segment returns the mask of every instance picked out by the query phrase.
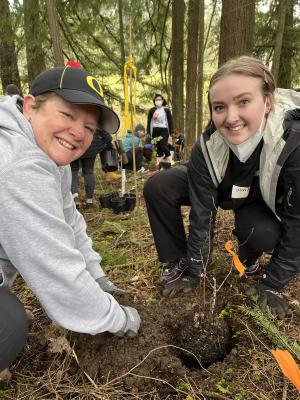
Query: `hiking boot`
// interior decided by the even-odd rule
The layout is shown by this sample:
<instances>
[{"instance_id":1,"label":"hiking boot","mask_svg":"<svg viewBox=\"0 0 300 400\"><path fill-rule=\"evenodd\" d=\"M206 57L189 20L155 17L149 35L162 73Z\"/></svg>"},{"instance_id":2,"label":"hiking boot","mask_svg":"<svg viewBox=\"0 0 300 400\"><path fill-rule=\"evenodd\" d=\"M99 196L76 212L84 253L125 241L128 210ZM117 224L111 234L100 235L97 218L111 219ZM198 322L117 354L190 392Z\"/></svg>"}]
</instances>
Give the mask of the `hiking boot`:
<instances>
[{"instance_id":1,"label":"hiking boot","mask_svg":"<svg viewBox=\"0 0 300 400\"><path fill-rule=\"evenodd\" d=\"M79 197L77 196L75 196L74 199L75 205L77 209L81 208L81 202Z\"/></svg>"},{"instance_id":2,"label":"hiking boot","mask_svg":"<svg viewBox=\"0 0 300 400\"><path fill-rule=\"evenodd\" d=\"M145 173L149 172L149 169L147 169L143 166L136 172L139 173Z\"/></svg>"},{"instance_id":3,"label":"hiking boot","mask_svg":"<svg viewBox=\"0 0 300 400\"><path fill-rule=\"evenodd\" d=\"M113 171L111 172L106 172L105 174L105 178L106 182L113 182L118 180L121 179L121 175L117 174L117 173Z\"/></svg>"},{"instance_id":4,"label":"hiking boot","mask_svg":"<svg viewBox=\"0 0 300 400\"><path fill-rule=\"evenodd\" d=\"M182 258L174 262L168 264L167 268L163 271L163 273L160 278L159 283L159 284L163 285L167 285L172 283L179 279L183 275L186 270L188 266L187 260L186 258Z\"/></svg>"},{"instance_id":5,"label":"hiking boot","mask_svg":"<svg viewBox=\"0 0 300 400\"><path fill-rule=\"evenodd\" d=\"M256 260L255 263L249 266L245 266L245 275L247 276L251 276L255 274L259 269L260 267L259 260Z\"/></svg>"}]
</instances>

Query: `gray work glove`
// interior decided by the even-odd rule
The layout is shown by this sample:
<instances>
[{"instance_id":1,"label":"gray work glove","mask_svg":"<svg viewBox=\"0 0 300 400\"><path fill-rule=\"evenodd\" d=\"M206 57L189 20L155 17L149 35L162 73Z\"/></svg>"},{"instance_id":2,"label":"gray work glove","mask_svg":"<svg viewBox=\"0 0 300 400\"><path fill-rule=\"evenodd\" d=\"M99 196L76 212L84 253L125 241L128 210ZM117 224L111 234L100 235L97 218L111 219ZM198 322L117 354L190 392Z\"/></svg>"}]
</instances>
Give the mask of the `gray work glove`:
<instances>
[{"instance_id":1,"label":"gray work glove","mask_svg":"<svg viewBox=\"0 0 300 400\"><path fill-rule=\"evenodd\" d=\"M126 320L124 325L121 330L116 333L115 332L115 336L133 338L137 336L141 321L140 317L136 309L128 306L127 307L120 305L120 306L123 310L125 313Z\"/></svg>"},{"instance_id":2,"label":"gray work glove","mask_svg":"<svg viewBox=\"0 0 300 400\"><path fill-rule=\"evenodd\" d=\"M199 281L197 278L193 278L189 276L185 276L178 279L171 283L167 284L162 284L161 288L161 292L162 296L167 297L174 297L179 293L187 293L191 292L195 290Z\"/></svg>"},{"instance_id":3,"label":"gray work glove","mask_svg":"<svg viewBox=\"0 0 300 400\"><path fill-rule=\"evenodd\" d=\"M126 292L116 286L115 286L113 282L111 282L107 276L103 276L97 279L96 280L102 290L112 295L118 295L123 294Z\"/></svg>"},{"instance_id":4,"label":"gray work glove","mask_svg":"<svg viewBox=\"0 0 300 400\"><path fill-rule=\"evenodd\" d=\"M258 299L260 308L264 311L269 307L272 313L279 319L283 319L288 316L292 316L292 313L287 302L281 293L270 287L262 283L257 283L246 290L246 295L251 296L258 295Z\"/></svg>"}]
</instances>

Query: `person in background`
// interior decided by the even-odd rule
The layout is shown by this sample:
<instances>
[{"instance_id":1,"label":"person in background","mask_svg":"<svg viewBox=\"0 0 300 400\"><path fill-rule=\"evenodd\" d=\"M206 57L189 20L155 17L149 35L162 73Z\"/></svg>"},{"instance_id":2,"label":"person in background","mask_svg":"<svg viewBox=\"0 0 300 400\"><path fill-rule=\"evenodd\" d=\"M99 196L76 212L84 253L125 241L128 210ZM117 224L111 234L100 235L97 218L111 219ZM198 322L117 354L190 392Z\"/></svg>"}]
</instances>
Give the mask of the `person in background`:
<instances>
[{"instance_id":1,"label":"person in background","mask_svg":"<svg viewBox=\"0 0 300 400\"><path fill-rule=\"evenodd\" d=\"M10 96L19 95L17 96L22 96L21 92L17 85L13 84L8 84L5 89L5 93L3 94Z\"/></svg>"},{"instance_id":2,"label":"person in background","mask_svg":"<svg viewBox=\"0 0 300 400\"><path fill-rule=\"evenodd\" d=\"M171 162L171 155L168 144L169 136L173 134L173 120L172 115L163 96L159 94L156 94L153 100L154 106L149 110L147 120L147 134L153 139L157 138L156 148L157 152L157 166L164 159L165 162Z\"/></svg>"},{"instance_id":3,"label":"person in background","mask_svg":"<svg viewBox=\"0 0 300 400\"><path fill-rule=\"evenodd\" d=\"M34 79L28 95L24 97L23 114L17 108L13 97L3 96L0 100L0 238L0 371L6 369L15 359L22 349L27 337L28 323L24 306L9 289L19 273L37 298L50 319L67 329L93 335L107 331L118 336L133 337L137 335L141 320L135 308L120 306L112 294L124 292L112 283L101 268L101 257L92 249L92 242L86 232L86 225L82 216L76 209L71 190L71 170L69 164L83 155L90 145L97 127L111 134L119 129L119 118L104 102L101 87L97 79L84 69L66 66L49 69L43 72Z\"/></svg>"},{"instance_id":4,"label":"person in background","mask_svg":"<svg viewBox=\"0 0 300 400\"><path fill-rule=\"evenodd\" d=\"M71 161L72 180L72 184L71 189L74 199L77 208L80 208L82 205L79 195L79 170L81 165L82 170L82 174L84 178L84 182L86 198L86 208L93 208L93 198L95 186L94 167L96 156L106 149L110 148L112 145L112 139L111 135L103 130L104 129L97 128L90 146L84 154L78 159L72 162ZM110 178L112 174L104 171L107 182L108 181L115 180ZM114 179L119 179L119 175L118 177Z\"/></svg>"},{"instance_id":5,"label":"person in background","mask_svg":"<svg viewBox=\"0 0 300 400\"><path fill-rule=\"evenodd\" d=\"M137 124L134 130L134 138L135 156L136 168L137 172L147 172L143 165L143 154L142 139L145 138L146 133L145 132L145 127L141 124ZM126 153L127 158L128 162L124 165L124 169L133 170L133 152L132 137L132 133L129 129L123 141L123 146Z\"/></svg>"},{"instance_id":6,"label":"person in background","mask_svg":"<svg viewBox=\"0 0 300 400\"><path fill-rule=\"evenodd\" d=\"M174 156L174 161L178 161L182 160L182 156L184 148L185 139L184 134L177 130L174 130L173 138Z\"/></svg>"},{"instance_id":7,"label":"person in background","mask_svg":"<svg viewBox=\"0 0 300 400\"><path fill-rule=\"evenodd\" d=\"M246 295L257 295L262 309L269 307L276 316L281 319L291 314L288 304L280 291L299 273L300 259L300 94L293 90L277 89L271 72L261 61L252 57L244 56L227 62L212 76L209 87L208 97L211 114L211 122L194 146L188 163L152 177L145 184L144 193L149 219L160 261L168 264L160 279L163 295L172 296L185 291L194 290L212 259L212 242L215 218L218 207L235 211L235 227L233 231L238 241L238 255L245 268L246 276L254 275L260 267L259 258L264 252L272 252L272 256L260 280L248 288ZM191 205L189 233L187 240L181 214L181 205Z\"/></svg>"}]
</instances>

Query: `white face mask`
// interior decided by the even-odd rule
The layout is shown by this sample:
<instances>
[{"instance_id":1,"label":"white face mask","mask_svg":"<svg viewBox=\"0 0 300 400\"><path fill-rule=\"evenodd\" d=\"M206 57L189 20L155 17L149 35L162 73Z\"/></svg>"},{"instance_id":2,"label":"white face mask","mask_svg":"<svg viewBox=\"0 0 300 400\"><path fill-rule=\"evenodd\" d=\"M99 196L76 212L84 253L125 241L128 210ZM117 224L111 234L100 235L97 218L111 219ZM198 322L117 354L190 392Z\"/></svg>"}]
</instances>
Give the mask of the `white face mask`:
<instances>
[{"instance_id":1,"label":"white face mask","mask_svg":"<svg viewBox=\"0 0 300 400\"><path fill-rule=\"evenodd\" d=\"M155 104L157 107L161 107L163 103L163 101L161 100L155 100Z\"/></svg>"},{"instance_id":2,"label":"white face mask","mask_svg":"<svg viewBox=\"0 0 300 400\"><path fill-rule=\"evenodd\" d=\"M263 133L262 128L265 121L266 111L266 102L265 100L262 119L258 131L244 142L236 145L231 143L225 138L224 139L225 141L236 156L239 160L240 162L245 163L249 158L254 151L261 140L263 136Z\"/></svg>"}]
</instances>

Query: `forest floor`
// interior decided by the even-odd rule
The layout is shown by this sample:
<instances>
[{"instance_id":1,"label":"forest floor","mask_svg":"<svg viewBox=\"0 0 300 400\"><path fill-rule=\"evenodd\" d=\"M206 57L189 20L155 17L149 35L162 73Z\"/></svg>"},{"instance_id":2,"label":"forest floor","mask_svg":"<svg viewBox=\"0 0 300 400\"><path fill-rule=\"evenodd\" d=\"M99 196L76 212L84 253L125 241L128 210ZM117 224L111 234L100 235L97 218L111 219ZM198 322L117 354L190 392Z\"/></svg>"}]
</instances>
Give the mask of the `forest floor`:
<instances>
[{"instance_id":1,"label":"forest floor","mask_svg":"<svg viewBox=\"0 0 300 400\"><path fill-rule=\"evenodd\" d=\"M131 213L114 214L110 209L101 209L97 203L94 210L82 210L87 223L88 231L94 242L94 247L103 257L102 266L113 282L126 290L126 295L118 299L123 304L129 304L137 308L142 318L142 323L139 335L133 339L118 338L106 333L93 336L68 332L52 324L44 313L35 297L19 277L13 289L34 317L26 346L11 368L12 377L10 381L0 383L0 399L29 400L64 399L85 400L154 399L194 400L202 399L269 400L300 399L299 393L283 376L270 350L276 348L288 348L298 363L300 359L299 346L296 341L300 338L300 279L295 279L284 291L293 309L293 316L286 321L277 321L269 314L262 314L255 303L244 295L245 288L260 278L240 278L238 272L232 268L231 258L224 249L225 241L234 239L231 232L233 224L231 212L219 211L214 239L214 263L209 269L205 283L194 294L186 294L170 299L161 297L157 284L163 266L158 262L142 197L139 206ZM102 173L98 173L95 200L99 194L119 189L120 184L105 184ZM212 315L214 281L217 290L216 303ZM138 191L141 197L144 178L137 181ZM189 208L184 208L183 213L187 223ZM132 181L127 184L127 190L135 189ZM268 261L263 257L262 264Z\"/></svg>"}]
</instances>

